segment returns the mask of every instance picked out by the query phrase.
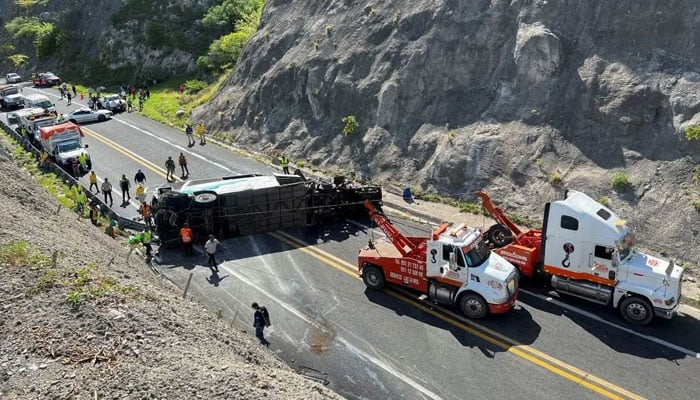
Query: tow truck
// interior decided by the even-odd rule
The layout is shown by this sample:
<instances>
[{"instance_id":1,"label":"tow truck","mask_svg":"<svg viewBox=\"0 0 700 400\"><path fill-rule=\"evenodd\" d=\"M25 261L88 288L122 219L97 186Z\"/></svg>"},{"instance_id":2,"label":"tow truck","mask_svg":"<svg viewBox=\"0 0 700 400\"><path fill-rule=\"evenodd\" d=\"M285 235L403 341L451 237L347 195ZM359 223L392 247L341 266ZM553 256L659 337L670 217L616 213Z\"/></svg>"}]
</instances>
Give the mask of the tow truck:
<instances>
[{"instance_id":1,"label":"tow truck","mask_svg":"<svg viewBox=\"0 0 700 400\"><path fill-rule=\"evenodd\" d=\"M610 209L581 192L570 190L563 200L554 201L545 206L542 230L534 229L523 230L511 221L501 209L495 206L486 192L476 192L484 207L497 223L487 230L486 235L494 251L518 267L521 273L527 277L542 275L548 277L555 291L605 305L618 308L624 319L633 324L642 325L648 324L655 316L671 320L680 304L683 269L672 262L639 252L634 247L633 235L626 223Z\"/></svg>"},{"instance_id":2,"label":"tow truck","mask_svg":"<svg viewBox=\"0 0 700 400\"><path fill-rule=\"evenodd\" d=\"M367 287L371 289L380 290L388 283L404 286L428 296L433 301L453 306L457 305L466 316L473 319L480 319L490 314L501 314L511 310L517 298L519 274L513 265L487 247L480 231L463 224L443 224L433 232L430 238L405 236L370 202L366 200L365 205L373 222L382 229L386 237L380 240L370 240L367 246L361 249L358 256L358 271Z\"/></svg>"}]
</instances>

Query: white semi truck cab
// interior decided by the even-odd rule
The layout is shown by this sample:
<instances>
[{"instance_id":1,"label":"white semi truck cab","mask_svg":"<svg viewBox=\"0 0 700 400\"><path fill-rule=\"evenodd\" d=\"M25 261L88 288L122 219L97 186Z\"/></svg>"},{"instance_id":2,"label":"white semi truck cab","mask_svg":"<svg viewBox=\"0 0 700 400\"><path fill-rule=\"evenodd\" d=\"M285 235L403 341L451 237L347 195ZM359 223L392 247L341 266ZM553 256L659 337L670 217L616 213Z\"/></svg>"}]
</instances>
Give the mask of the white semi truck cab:
<instances>
[{"instance_id":1,"label":"white semi truck cab","mask_svg":"<svg viewBox=\"0 0 700 400\"><path fill-rule=\"evenodd\" d=\"M626 223L611 210L581 192L569 191L565 199L549 203L545 209L542 246L543 271L551 275L551 284L558 291L603 304L609 304L620 309L623 317L630 322L637 324L646 324L655 316L669 319L673 317L680 304L683 269L672 262L642 253L635 249L633 236Z\"/></svg>"}]
</instances>

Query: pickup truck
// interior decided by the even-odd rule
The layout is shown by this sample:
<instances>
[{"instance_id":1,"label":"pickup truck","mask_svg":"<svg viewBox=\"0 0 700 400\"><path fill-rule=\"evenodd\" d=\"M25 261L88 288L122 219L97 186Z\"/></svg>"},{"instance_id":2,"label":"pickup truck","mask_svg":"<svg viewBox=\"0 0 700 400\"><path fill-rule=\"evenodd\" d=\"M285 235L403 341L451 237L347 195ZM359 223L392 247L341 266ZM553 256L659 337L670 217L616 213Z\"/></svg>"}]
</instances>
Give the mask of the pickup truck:
<instances>
[{"instance_id":1,"label":"pickup truck","mask_svg":"<svg viewBox=\"0 0 700 400\"><path fill-rule=\"evenodd\" d=\"M3 109L16 108L22 107L24 103L24 99L20 92L19 87L14 85L0 85L0 105Z\"/></svg>"},{"instance_id":2,"label":"pickup truck","mask_svg":"<svg viewBox=\"0 0 700 400\"><path fill-rule=\"evenodd\" d=\"M126 111L126 102L117 94L110 94L112 95L107 95L102 98L98 100L98 109L105 109L109 110L113 112L122 112Z\"/></svg>"},{"instance_id":3,"label":"pickup truck","mask_svg":"<svg viewBox=\"0 0 700 400\"><path fill-rule=\"evenodd\" d=\"M36 87L44 87L57 86L61 84L61 79L57 76L51 72L45 72L43 73L38 73L32 80L33 85Z\"/></svg>"}]
</instances>

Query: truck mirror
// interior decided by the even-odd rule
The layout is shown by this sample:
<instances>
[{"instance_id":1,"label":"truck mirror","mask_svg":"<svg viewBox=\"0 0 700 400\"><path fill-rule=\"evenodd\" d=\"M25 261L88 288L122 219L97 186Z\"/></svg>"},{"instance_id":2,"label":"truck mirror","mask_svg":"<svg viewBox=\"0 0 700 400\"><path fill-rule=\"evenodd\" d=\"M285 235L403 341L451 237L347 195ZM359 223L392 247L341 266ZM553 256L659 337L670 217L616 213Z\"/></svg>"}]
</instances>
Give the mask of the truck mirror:
<instances>
[{"instance_id":1,"label":"truck mirror","mask_svg":"<svg viewBox=\"0 0 700 400\"><path fill-rule=\"evenodd\" d=\"M456 255L454 251L453 251L449 253L449 269L452 270L456 270Z\"/></svg>"}]
</instances>

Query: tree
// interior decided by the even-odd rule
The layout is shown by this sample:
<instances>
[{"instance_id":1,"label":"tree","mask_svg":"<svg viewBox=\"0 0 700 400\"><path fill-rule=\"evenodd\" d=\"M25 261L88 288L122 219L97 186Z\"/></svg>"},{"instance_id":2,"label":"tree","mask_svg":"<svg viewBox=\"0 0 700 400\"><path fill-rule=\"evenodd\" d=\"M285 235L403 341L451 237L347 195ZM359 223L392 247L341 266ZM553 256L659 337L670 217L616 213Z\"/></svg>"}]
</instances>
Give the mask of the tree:
<instances>
[{"instance_id":1,"label":"tree","mask_svg":"<svg viewBox=\"0 0 700 400\"><path fill-rule=\"evenodd\" d=\"M8 58L18 70L20 68L30 59L27 55L23 54L14 54L9 56L8 57Z\"/></svg>"}]
</instances>

